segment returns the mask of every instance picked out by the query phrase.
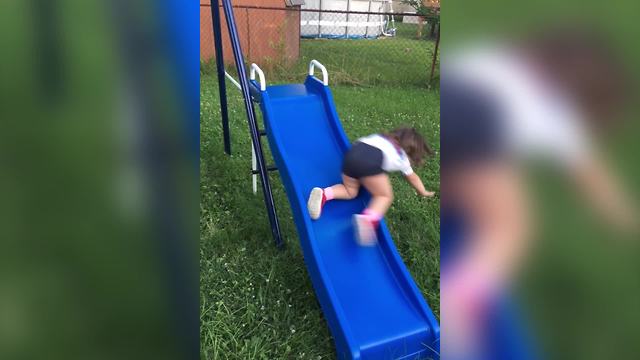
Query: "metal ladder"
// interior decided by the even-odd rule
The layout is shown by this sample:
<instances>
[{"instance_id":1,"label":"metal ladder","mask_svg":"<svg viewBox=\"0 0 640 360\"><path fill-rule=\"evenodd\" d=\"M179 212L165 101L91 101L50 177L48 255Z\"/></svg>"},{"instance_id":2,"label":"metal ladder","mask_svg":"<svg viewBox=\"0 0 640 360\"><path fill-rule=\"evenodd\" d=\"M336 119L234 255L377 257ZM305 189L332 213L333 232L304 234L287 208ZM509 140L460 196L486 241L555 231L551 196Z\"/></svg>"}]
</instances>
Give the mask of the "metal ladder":
<instances>
[{"instance_id":1,"label":"metal ladder","mask_svg":"<svg viewBox=\"0 0 640 360\"><path fill-rule=\"evenodd\" d=\"M247 77L242 50L233 12L233 8L230 0L212 0L211 2L212 22L216 55L216 60L218 79L225 154L231 154L226 85L225 79L229 79L242 93L247 118L252 142L252 171L254 193L257 193L257 176L260 176L264 199L274 240L277 247L283 247L283 241L276 211L269 176L269 171L277 170L277 168L267 166L264 157L261 138L267 132L258 128L254 104L249 81ZM224 64L220 10L220 1L221 1L225 16L239 79L237 82L225 71ZM254 63L251 68L251 79L254 81L256 70L260 76L261 87L265 87L264 74Z\"/></svg>"}]
</instances>

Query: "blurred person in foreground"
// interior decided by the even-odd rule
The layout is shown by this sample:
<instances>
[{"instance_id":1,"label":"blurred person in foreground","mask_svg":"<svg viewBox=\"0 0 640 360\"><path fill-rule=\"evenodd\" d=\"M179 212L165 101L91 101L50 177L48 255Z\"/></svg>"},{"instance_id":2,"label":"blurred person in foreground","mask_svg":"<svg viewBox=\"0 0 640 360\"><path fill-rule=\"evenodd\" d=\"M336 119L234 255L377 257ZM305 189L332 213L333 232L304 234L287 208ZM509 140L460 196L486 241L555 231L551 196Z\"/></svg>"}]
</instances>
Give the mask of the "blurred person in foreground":
<instances>
[{"instance_id":1,"label":"blurred person in foreground","mask_svg":"<svg viewBox=\"0 0 640 360\"><path fill-rule=\"evenodd\" d=\"M178 0L144 1L25 1L4 1L0 17L3 52L0 61L0 200L0 359L134 359L138 360L191 359L199 357L198 249L199 74L198 4Z\"/></svg>"},{"instance_id":2,"label":"blurred person in foreground","mask_svg":"<svg viewBox=\"0 0 640 360\"><path fill-rule=\"evenodd\" d=\"M453 222L459 229L455 246L443 239L441 291L443 344L442 356L446 359L497 359L486 336L491 311L509 291L511 284L525 261L533 240L531 203L525 182L525 165L533 161L549 163L570 182L602 219L618 231L638 234L638 211L629 201L613 170L609 168L598 152L595 138L616 123L629 96L628 75L606 40L597 33L577 27L565 27L513 41L482 40L443 55L441 86L442 201L443 231Z\"/></svg>"}]
</instances>

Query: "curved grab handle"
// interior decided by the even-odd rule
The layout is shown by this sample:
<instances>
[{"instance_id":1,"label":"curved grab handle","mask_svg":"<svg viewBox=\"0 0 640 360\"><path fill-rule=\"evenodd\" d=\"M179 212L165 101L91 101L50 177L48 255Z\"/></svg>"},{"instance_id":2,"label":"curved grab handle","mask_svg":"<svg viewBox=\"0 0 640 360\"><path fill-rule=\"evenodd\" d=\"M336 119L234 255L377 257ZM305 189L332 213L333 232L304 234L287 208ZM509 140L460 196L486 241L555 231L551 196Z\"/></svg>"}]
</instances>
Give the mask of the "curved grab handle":
<instances>
[{"instance_id":1,"label":"curved grab handle","mask_svg":"<svg viewBox=\"0 0 640 360\"><path fill-rule=\"evenodd\" d=\"M257 71L259 76L260 82L260 90L262 91L266 91L266 83L265 76L263 72L257 64L253 63L251 65L250 78L251 80L255 80L255 75Z\"/></svg>"},{"instance_id":2,"label":"curved grab handle","mask_svg":"<svg viewBox=\"0 0 640 360\"><path fill-rule=\"evenodd\" d=\"M310 64L309 65L309 74L310 76L314 76L315 65L316 66L322 71L323 77L323 84L328 87L328 73L324 65L323 65L319 62L316 60L311 60Z\"/></svg>"}]
</instances>

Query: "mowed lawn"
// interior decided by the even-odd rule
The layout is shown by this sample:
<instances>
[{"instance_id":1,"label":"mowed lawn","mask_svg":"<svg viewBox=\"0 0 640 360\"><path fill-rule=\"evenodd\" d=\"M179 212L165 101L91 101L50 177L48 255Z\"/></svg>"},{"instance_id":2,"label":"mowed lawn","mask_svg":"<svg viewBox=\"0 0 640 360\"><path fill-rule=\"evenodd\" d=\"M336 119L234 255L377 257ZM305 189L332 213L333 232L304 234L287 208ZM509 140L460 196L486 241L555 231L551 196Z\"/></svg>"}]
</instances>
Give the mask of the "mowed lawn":
<instances>
[{"instance_id":1,"label":"mowed lawn","mask_svg":"<svg viewBox=\"0 0 640 360\"><path fill-rule=\"evenodd\" d=\"M285 249L277 250L273 243L262 194L252 195L250 174L251 158L250 137L241 99L235 88L230 88L230 121L233 155L224 155L216 74L206 68L201 78L201 230L200 259L201 351L203 359L331 359L335 357L333 341L309 280L287 198L277 172L271 174L276 204L286 244ZM266 74L269 82L285 82L297 75L300 82L304 79L304 64L311 55L327 65L331 76L357 68L371 74L385 74L364 79L361 84L330 80L338 112L345 130L351 139L403 125L415 126L422 132L435 150L439 150L439 92L427 88L426 65L407 68L415 75L394 76L386 65L359 67L358 52L364 42L342 41L335 42L310 40L303 41L304 55L287 77ZM392 176L396 199L386 219L396 244L414 279L437 317L439 313L439 154L417 171L429 188L437 191L434 199L420 199L399 175ZM345 47L337 56L323 56L322 48L325 44ZM433 42L416 41L416 46L427 54ZM351 58L356 60L340 65L340 58ZM265 140L265 151L272 162ZM345 54L351 46L351 57Z\"/></svg>"}]
</instances>

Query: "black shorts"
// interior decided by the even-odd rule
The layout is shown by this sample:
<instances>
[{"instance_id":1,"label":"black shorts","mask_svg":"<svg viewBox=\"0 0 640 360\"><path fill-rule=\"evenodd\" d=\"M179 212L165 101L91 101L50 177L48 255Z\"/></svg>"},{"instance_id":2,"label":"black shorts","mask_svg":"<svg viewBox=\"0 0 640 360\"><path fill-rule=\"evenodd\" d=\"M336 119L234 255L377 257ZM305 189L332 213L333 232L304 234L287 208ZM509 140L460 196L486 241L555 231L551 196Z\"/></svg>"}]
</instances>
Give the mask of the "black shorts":
<instances>
[{"instance_id":1,"label":"black shorts","mask_svg":"<svg viewBox=\"0 0 640 360\"><path fill-rule=\"evenodd\" d=\"M382 168L383 160L383 154L381 150L370 145L360 142L356 142L346 154L343 161L342 172L348 176L357 179L364 177L377 175L385 172Z\"/></svg>"},{"instance_id":2,"label":"black shorts","mask_svg":"<svg viewBox=\"0 0 640 360\"><path fill-rule=\"evenodd\" d=\"M506 151L505 146L506 142L500 108L495 98L486 91L474 86L451 80L440 82L440 121L441 125L440 136L441 155L440 160L442 169L449 169L464 165L494 160L501 157Z\"/></svg>"}]
</instances>

